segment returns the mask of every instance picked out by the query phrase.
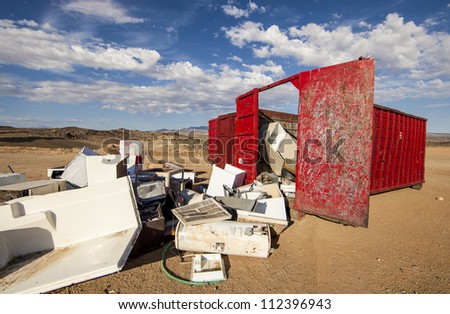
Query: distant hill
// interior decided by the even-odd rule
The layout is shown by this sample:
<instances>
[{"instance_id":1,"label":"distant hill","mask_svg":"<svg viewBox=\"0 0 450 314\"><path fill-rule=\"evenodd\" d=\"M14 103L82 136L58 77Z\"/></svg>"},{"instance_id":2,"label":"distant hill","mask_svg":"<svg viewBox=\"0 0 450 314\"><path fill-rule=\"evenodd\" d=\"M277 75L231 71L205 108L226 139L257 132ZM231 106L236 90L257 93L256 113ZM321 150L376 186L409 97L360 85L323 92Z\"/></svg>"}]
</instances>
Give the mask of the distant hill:
<instances>
[{"instance_id":1,"label":"distant hill","mask_svg":"<svg viewBox=\"0 0 450 314\"><path fill-rule=\"evenodd\" d=\"M190 126L190 127L179 129L168 129L166 128L155 130L155 132L172 132L179 131L184 132L193 130L206 131L208 130L208 126Z\"/></svg>"},{"instance_id":2,"label":"distant hill","mask_svg":"<svg viewBox=\"0 0 450 314\"><path fill-rule=\"evenodd\" d=\"M427 133L426 140L427 147L428 146L450 146L450 133Z\"/></svg>"}]
</instances>

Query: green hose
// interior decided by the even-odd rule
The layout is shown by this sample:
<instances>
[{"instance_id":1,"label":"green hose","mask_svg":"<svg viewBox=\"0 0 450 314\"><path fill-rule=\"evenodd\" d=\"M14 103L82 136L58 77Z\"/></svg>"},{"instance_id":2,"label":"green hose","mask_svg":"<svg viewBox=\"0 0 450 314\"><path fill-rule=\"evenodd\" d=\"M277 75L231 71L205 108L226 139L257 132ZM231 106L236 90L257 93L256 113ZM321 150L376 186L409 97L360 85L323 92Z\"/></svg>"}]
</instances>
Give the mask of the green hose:
<instances>
[{"instance_id":1,"label":"green hose","mask_svg":"<svg viewBox=\"0 0 450 314\"><path fill-rule=\"evenodd\" d=\"M173 275L166 269L165 264L165 255L170 245L173 241L170 241L165 247L162 254L161 265L161 267L164 273L170 278L176 281L184 284L193 285L204 285L208 284L211 285L219 283L221 281L207 282L194 282L179 278Z\"/></svg>"}]
</instances>

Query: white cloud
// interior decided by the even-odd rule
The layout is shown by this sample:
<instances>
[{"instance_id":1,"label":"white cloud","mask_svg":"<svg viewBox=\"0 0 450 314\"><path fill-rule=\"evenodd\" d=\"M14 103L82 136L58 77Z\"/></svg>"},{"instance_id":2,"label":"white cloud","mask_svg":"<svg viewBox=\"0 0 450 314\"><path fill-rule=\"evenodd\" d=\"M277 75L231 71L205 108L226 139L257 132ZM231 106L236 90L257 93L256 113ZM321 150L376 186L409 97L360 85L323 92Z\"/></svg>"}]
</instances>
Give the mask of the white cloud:
<instances>
[{"instance_id":1,"label":"white cloud","mask_svg":"<svg viewBox=\"0 0 450 314\"><path fill-rule=\"evenodd\" d=\"M359 27L361 27L370 28L368 29L373 28L371 27L373 26L365 21L360 21L358 24Z\"/></svg>"},{"instance_id":2,"label":"white cloud","mask_svg":"<svg viewBox=\"0 0 450 314\"><path fill-rule=\"evenodd\" d=\"M244 17L248 17L249 15L249 11L247 10L240 9L235 6L231 5L223 5L222 8L225 14L237 18Z\"/></svg>"},{"instance_id":3,"label":"white cloud","mask_svg":"<svg viewBox=\"0 0 450 314\"><path fill-rule=\"evenodd\" d=\"M397 14L388 14L385 20L366 31L356 32L349 26L339 26L331 30L327 26L311 23L298 28L293 26L287 30L280 29L276 24L265 29L261 23L247 22L235 27L221 28L232 44L242 48L247 45L251 45L254 55L261 58L267 58L274 56L296 59L299 64L310 66L320 66L343 62L363 56L374 56L377 61L377 68L392 71L410 71L411 75L419 71L424 71L428 73L436 73L435 78L450 73L450 37L448 33L428 31L425 26L419 26L412 22L405 22L403 18Z\"/></svg>"},{"instance_id":4,"label":"white cloud","mask_svg":"<svg viewBox=\"0 0 450 314\"><path fill-rule=\"evenodd\" d=\"M28 21L27 23L17 23L7 20L0 20L0 27L0 63L7 64L14 64L35 70L72 71L74 65L78 65L109 70L118 70L142 72L143 73L152 69L160 57L159 53L153 50L138 48L124 48L105 45L100 42L95 42L88 44L84 44L74 39L71 40L67 34L55 31L48 31L48 25L44 25L42 29L38 29L39 24ZM17 24L33 25L33 27L23 27Z\"/></svg>"},{"instance_id":5,"label":"white cloud","mask_svg":"<svg viewBox=\"0 0 450 314\"><path fill-rule=\"evenodd\" d=\"M266 8L262 6L258 6L255 2L250 1L248 4L246 9L241 9L235 6L230 3L226 5L222 5L223 12L227 15L232 16L237 19L243 17L247 17L252 13L257 12L264 13L266 10Z\"/></svg>"},{"instance_id":6,"label":"white cloud","mask_svg":"<svg viewBox=\"0 0 450 314\"><path fill-rule=\"evenodd\" d=\"M101 18L105 20L111 21L117 24L136 23L143 23L145 19L132 17L128 15L126 9L110 0L98 1L90 1L80 0L63 4L61 7L65 12L74 12Z\"/></svg>"},{"instance_id":7,"label":"white cloud","mask_svg":"<svg viewBox=\"0 0 450 314\"><path fill-rule=\"evenodd\" d=\"M35 28L39 26L39 24L34 21L30 20L27 20L23 19L25 20L20 20L16 22L19 25L21 25Z\"/></svg>"},{"instance_id":8,"label":"white cloud","mask_svg":"<svg viewBox=\"0 0 450 314\"><path fill-rule=\"evenodd\" d=\"M155 115L159 115L167 113L185 113L195 111L222 113L234 110L235 105L233 99L238 95L258 86L268 85L274 81L273 77L284 75L282 67L269 60L263 65L245 65L245 70L239 70L223 64L212 66L212 70L204 70L187 62L179 62L166 65L157 64L151 72L153 78L167 81L161 85L159 83L141 86L125 84L104 80L95 81L91 80L82 83L60 80L31 82L21 79L0 75L0 94L24 98L31 102L49 102L65 104L81 103L99 103L103 108L133 112L150 112ZM280 94L276 102L280 104L287 95Z\"/></svg>"},{"instance_id":9,"label":"white cloud","mask_svg":"<svg viewBox=\"0 0 450 314\"><path fill-rule=\"evenodd\" d=\"M426 26L434 26L439 24L441 22L436 18L427 18L424 22L423 24Z\"/></svg>"},{"instance_id":10,"label":"white cloud","mask_svg":"<svg viewBox=\"0 0 450 314\"><path fill-rule=\"evenodd\" d=\"M49 22L47 22L43 24L42 23L41 28L47 31L54 32L55 32L58 30L52 26Z\"/></svg>"},{"instance_id":11,"label":"white cloud","mask_svg":"<svg viewBox=\"0 0 450 314\"><path fill-rule=\"evenodd\" d=\"M282 77L286 74L285 73L281 65L276 65L273 61L269 60L264 64L258 65L251 65L243 64L243 66L252 70L252 72L259 73L271 73L276 77Z\"/></svg>"},{"instance_id":12,"label":"white cloud","mask_svg":"<svg viewBox=\"0 0 450 314\"><path fill-rule=\"evenodd\" d=\"M397 78L386 76L377 77L375 87L375 102L382 104L383 103L397 101L403 99L418 99L422 98L435 99L439 99L450 98L450 81L440 80L442 79L420 80L410 80L402 78Z\"/></svg>"},{"instance_id":13,"label":"white cloud","mask_svg":"<svg viewBox=\"0 0 450 314\"><path fill-rule=\"evenodd\" d=\"M241 63L243 62L242 58L239 57L235 55L231 55L233 56L227 57L227 60L235 61L236 62Z\"/></svg>"},{"instance_id":14,"label":"white cloud","mask_svg":"<svg viewBox=\"0 0 450 314\"><path fill-rule=\"evenodd\" d=\"M62 126L66 123L72 123L77 122L75 123L83 122L79 119L74 118L68 119L51 119L42 117L30 116L13 117L11 116L0 116L0 125L12 125L16 127L35 127L40 125L44 127L47 126Z\"/></svg>"},{"instance_id":15,"label":"white cloud","mask_svg":"<svg viewBox=\"0 0 450 314\"><path fill-rule=\"evenodd\" d=\"M450 103L434 103L436 104L431 104L424 106L427 108L437 108L450 107Z\"/></svg>"}]
</instances>

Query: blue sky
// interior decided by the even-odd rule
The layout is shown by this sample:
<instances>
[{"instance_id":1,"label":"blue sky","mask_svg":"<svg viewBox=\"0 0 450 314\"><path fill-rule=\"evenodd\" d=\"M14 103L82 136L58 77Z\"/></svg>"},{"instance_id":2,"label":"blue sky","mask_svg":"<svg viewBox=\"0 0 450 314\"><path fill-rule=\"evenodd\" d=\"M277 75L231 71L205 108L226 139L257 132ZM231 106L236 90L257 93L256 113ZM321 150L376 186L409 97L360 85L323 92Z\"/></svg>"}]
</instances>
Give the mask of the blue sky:
<instances>
[{"instance_id":1,"label":"blue sky","mask_svg":"<svg viewBox=\"0 0 450 314\"><path fill-rule=\"evenodd\" d=\"M444 1L236 1L180 0L80 1L62 0L40 1L2 1L0 6L0 124L21 127L53 127L74 126L102 129L124 128L146 130L206 125L208 120L220 114L235 111L235 97L249 90L306 70L356 59L361 56L371 56L376 58L375 103L390 107L428 118L428 132L450 132L450 1ZM295 113L297 109L297 98L292 86L284 86L261 94L262 107Z\"/></svg>"}]
</instances>

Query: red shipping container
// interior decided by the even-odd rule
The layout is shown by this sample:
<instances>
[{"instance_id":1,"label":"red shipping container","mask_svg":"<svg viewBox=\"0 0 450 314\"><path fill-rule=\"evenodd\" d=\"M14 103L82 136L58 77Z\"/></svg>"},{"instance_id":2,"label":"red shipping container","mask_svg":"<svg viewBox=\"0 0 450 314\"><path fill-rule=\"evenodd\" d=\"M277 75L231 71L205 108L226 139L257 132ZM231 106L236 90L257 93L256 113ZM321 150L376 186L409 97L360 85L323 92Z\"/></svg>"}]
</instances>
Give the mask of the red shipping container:
<instances>
[{"instance_id":1,"label":"red shipping container","mask_svg":"<svg viewBox=\"0 0 450 314\"><path fill-rule=\"evenodd\" d=\"M219 150L224 156L221 163L232 161L233 165L247 171L246 183L253 182L261 168L261 157L259 153L259 128L262 124L274 121L282 121L284 128L297 138L298 148L295 209L329 218L341 222L357 226L367 226L369 195L408 186L420 186L424 181L424 168L426 119L413 116L398 111L373 104L374 60L369 58L300 73L242 95L236 98L237 108L234 131L226 118L215 124L216 141L222 142L218 138L218 130L221 128L222 138L231 138L234 133L234 147L230 150ZM298 116L279 112L259 110L259 92L290 82L299 89L300 103ZM293 121L298 121L298 132L294 131L292 125ZM229 154L234 155L231 160Z\"/></svg>"},{"instance_id":2,"label":"red shipping container","mask_svg":"<svg viewBox=\"0 0 450 314\"><path fill-rule=\"evenodd\" d=\"M373 194L410 186L419 187L425 182L425 157L426 135L426 119L408 114L386 107L375 105L374 110L373 137L373 148L370 192Z\"/></svg>"}]
</instances>

